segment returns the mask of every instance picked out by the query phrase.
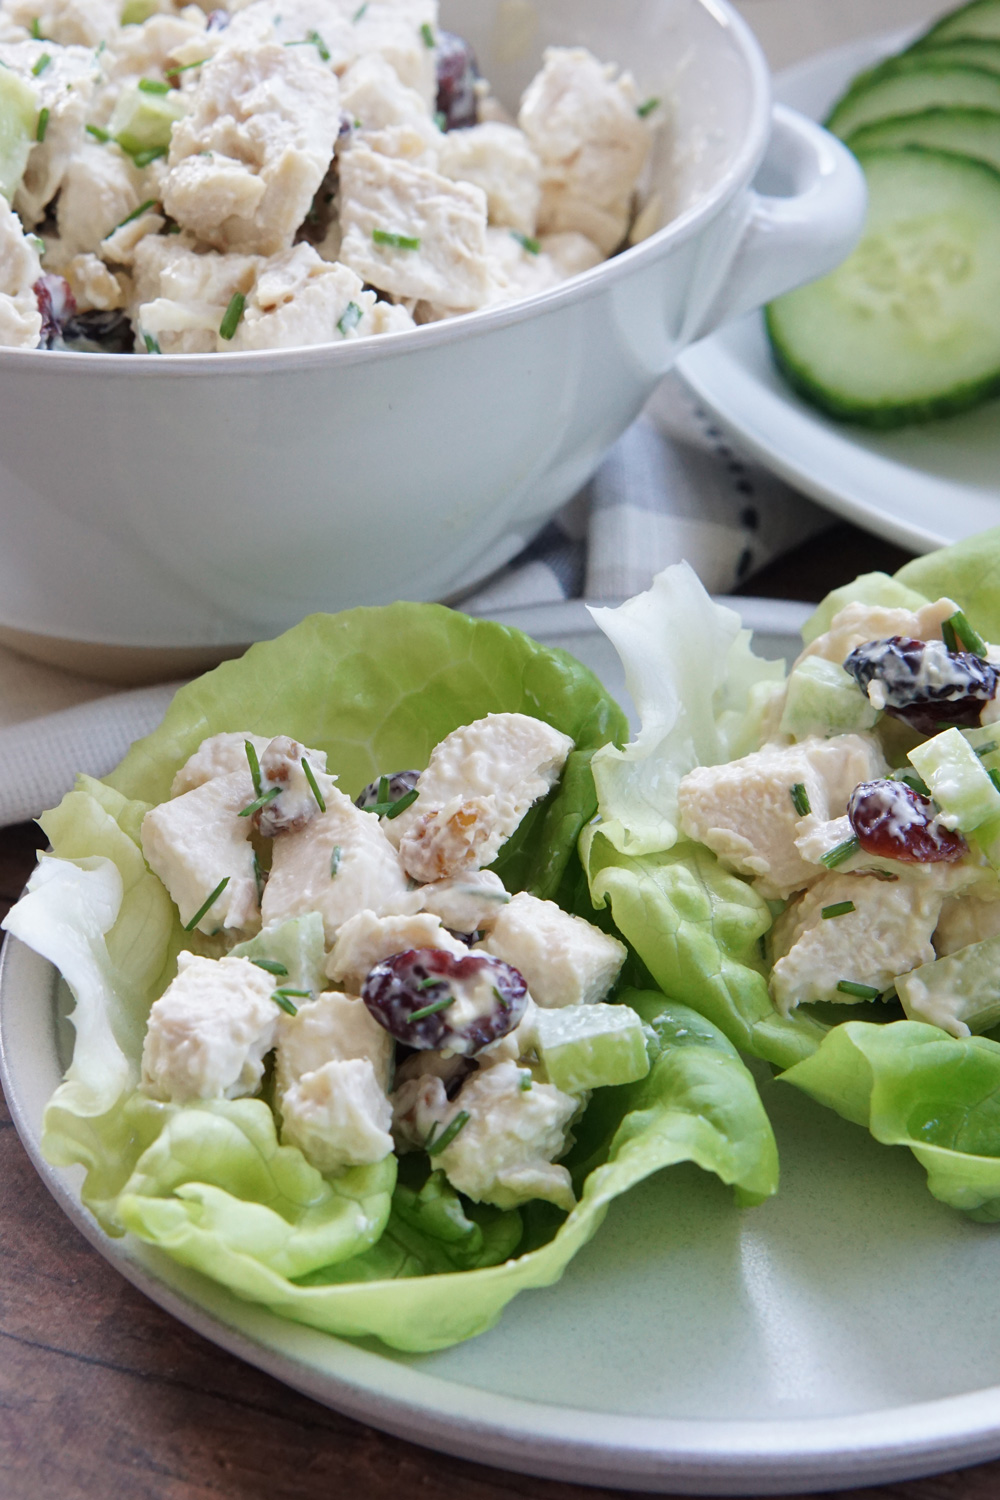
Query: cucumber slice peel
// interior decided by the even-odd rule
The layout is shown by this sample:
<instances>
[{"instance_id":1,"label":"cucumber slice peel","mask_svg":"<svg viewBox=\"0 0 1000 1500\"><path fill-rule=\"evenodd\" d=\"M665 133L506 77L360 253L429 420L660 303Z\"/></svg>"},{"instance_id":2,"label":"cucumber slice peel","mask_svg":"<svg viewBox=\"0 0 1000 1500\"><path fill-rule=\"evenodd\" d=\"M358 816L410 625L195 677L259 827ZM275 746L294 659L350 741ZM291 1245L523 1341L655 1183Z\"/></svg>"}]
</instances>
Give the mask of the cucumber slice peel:
<instances>
[{"instance_id":1,"label":"cucumber slice peel","mask_svg":"<svg viewBox=\"0 0 1000 1500\"><path fill-rule=\"evenodd\" d=\"M968 108L1000 110L1000 74L962 64L934 64L908 70L886 71L877 69L858 80L836 105L826 121L826 127L843 140L863 126L892 117L910 115L933 108Z\"/></svg>"},{"instance_id":2,"label":"cucumber slice peel","mask_svg":"<svg viewBox=\"0 0 1000 1500\"><path fill-rule=\"evenodd\" d=\"M1000 174L985 163L955 154L910 147L861 153L870 191L869 219L862 242L852 256L830 276L775 301L766 313L775 359L795 388L832 415L882 429L959 411L1000 390Z\"/></svg>"},{"instance_id":3,"label":"cucumber slice peel","mask_svg":"<svg viewBox=\"0 0 1000 1500\"><path fill-rule=\"evenodd\" d=\"M1000 112L988 110L935 108L911 115L890 118L861 128L847 138L846 144L857 154L877 149L915 145L962 154L987 163L1000 170Z\"/></svg>"},{"instance_id":4,"label":"cucumber slice peel","mask_svg":"<svg viewBox=\"0 0 1000 1500\"><path fill-rule=\"evenodd\" d=\"M971 0L969 3L946 15L937 22L926 32L917 45L934 45L937 41L963 37L983 37L1000 39L1000 0Z\"/></svg>"}]
</instances>

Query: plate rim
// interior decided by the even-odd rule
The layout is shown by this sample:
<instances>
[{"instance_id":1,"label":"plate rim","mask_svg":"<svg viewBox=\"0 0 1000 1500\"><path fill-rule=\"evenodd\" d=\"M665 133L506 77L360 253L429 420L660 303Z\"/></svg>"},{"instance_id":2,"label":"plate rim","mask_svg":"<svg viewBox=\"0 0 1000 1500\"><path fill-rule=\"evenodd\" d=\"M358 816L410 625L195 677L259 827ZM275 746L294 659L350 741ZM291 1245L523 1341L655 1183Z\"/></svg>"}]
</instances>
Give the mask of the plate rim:
<instances>
[{"instance_id":1,"label":"plate rim","mask_svg":"<svg viewBox=\"0 0 1000 1500\"><path fill-rule=\"evenodd\" d=\"M904 515L886 511L855 486L850 490L827 481L797 446L793 452L783 449L770 428L765 435L751 426L742 401L735 410L729 398L732 382L726 377L734 365L743 375L747 368L728 351L723 341L729 329L724 328L682 352L674 368L696 397L708 408L726 432L764 466L797 489L844 518L885 539L922 554L962 539L926 525L913 524ZM926 28L910 26L858 39L824 50L789 66L774 76L775 98L780 101L786 87L799 87L810 78L815 69L835 62L853 70L876 62L879 57L903 45ZM821 414L799 402L789 389L785 403L798 417L815 424L826 440L857 454L865 449L852 438L853 428L832 426ZM871 464L899 464L898 460L871 453ZM740 321L759 322L763 315L758 309ZM952 481L941 481L943 491L953 492ZM996 524L1000 524L1000 488L998 492Z\"/></svg>"},{"instance_id":2,"label":"plate rim","mask_svg":"<svg viewBox=\"0 0 1000 1500\"><path fill-rule=\"evenodd\" d=\"M419 1370L417 1355L401 1360L295 1323L239 1298L134 1240L108 1238L82 1206L74 1186L78 1171L53 1167L43 1158L25 1084L33 1059L24 1057L27 1020L44 1011L51 1022L56 969L9 933L0 952L0 1079L15 1129L37 1173L63 1213L108 1264L151 1300L209 1341L327 1406L418 1445L498 1468L569 1482L691 1495L772 1495L913 1478L1000 1455L1000 1385L922 1402L835 1417L742 1420L636 1417L494 1394ZM787 636L812 606L790 601L731 598L749 627ZM598 631L581 600L497 612L511 625L529 612L547 614L551 635ZM47 1024L50 1054L33 1065L60 1076L54 1027ZM328 1357L321 1366L301 1353L315 1343Z\"/></svg>"}]
</instances>

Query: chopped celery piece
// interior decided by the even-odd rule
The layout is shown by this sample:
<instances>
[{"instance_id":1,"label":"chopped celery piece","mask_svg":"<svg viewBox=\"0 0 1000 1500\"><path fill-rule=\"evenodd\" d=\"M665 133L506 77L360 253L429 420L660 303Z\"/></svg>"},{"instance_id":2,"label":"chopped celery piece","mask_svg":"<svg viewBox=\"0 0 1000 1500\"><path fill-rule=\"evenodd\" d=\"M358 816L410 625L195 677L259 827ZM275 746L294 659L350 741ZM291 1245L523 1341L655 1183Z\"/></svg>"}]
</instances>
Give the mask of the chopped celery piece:
<instances>
[{"instance_id":1,"label":"chopped celery piece","mask_svg":"<svg viewBox=\"0 0 1000 1500\"><path fill-rule=\"evenodd\" d=\"M925 782L947 820L964 833L971 833L1000 812L1000 793L969 742L957 728L951 728L910 750L908 758Z\"/></svg>"},{"instance_id":2,"label":"chopped celery piece","mask_svg":"<svg viewBox=\"0 0 1000 1500\"><path fill-rule=\"evenodd\" d=\"M780 727L782 732L800 740L812 735L828 735L863 731L874 726L879 714L855 681L840 664L813 655L804 659L789 675L784 708Z\"/></svg>"},{"instance_id":3,"label":"chopped celery piece","mask_svg":"<svg viewBox=\"0 0 1000 1500\"><path fill-rule=\"evenodd\" d=\"M35 89L11 69L0 69L0 195L11 201L22 179L31 149L35 141L39 114L38 101Z\"/></svg>"},{"instance_id":4,"label":"chopped celery piece","mask_svg":"<svg viewBox=\"0 0 1000 1500\"><path fill-rule=\"evenodd\" d=\"M119 96L108 126L109 132L126 151L132 154L169 147L173 125L187 112L188 105L185 96L176 89L165 95L150 94L139 89L137 85L128 85Z\"/></svg>"},{"instance_id":5,"label":"chopped celery piece","mask_svg":"<svg viewBox=\"0 0 1000 1500\"><path fill-rule=\"evenodd\" d=\"M643 1024L637 1013L624 1005L593 1003L572 1005L552 1010L538 1010L535 1018L536 1044L539 1058L552 1084L570 1095L598 1087L620 1084L640 1079L648 1073L649 1067Z\"/></svg>"},{"instance_id":6,"label":"chopped celery piece","mask_svg":"<svg viewBox=\"0 0 1000 1500\"><path fill-rule=\"evenodd\" d=\"M1000 935L970 945L950 955L919 967L895 979L896 990L908 1018L936 1025L956 1037L986 1031L1000 1021Z\"/></svg>"},{"instance_id":7,"label":"chopped celery piece","mask_svg":"<svg viewBox=\"0 0 1000 1500\"><path fill-rule=\"evenodd\" d=\"M327 983L322 972L325 954L323 919L318 913L309 913L304 916L272 924L251 939L235 946L231 951L233 955L247 957L252 961L260 959L279 964L285 968L287 976L278 976L276 983L284 989L301 990L316 994L321 993Z\"/></svg>"}]
</instances>

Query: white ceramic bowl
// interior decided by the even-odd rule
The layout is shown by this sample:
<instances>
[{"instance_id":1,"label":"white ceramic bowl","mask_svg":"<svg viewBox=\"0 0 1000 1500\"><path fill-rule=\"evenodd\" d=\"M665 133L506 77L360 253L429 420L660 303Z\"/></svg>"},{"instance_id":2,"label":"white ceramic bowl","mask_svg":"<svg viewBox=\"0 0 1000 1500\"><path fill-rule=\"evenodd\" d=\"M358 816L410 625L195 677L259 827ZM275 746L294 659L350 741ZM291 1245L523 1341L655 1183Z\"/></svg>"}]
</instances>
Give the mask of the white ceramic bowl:
<instances>
[{"instance_id":1,"label":"white ceramic bowl","mask_svg":"<svg viewBox=\"0 0 1000 1500\"><path fill-rule=\"evenodd\" d=\"M865 189L853 159L831 137L792 111L772 111L767 66L749 30L723 0L443 0L442 24L468 37L501 98L514 103L549 44L580 43L633 71L643 94L672 100L675 127L658 149L651 179L673 217L659 233L585 275L535 298L390 337L291 351L157 357L0 350L0 627L55 641L135 648L223 648L274 634L314 610L451 595L503 564L585 482L684 347L728 318L829 269L848 252L861 228Z\"/></svg>"}]
</instances>

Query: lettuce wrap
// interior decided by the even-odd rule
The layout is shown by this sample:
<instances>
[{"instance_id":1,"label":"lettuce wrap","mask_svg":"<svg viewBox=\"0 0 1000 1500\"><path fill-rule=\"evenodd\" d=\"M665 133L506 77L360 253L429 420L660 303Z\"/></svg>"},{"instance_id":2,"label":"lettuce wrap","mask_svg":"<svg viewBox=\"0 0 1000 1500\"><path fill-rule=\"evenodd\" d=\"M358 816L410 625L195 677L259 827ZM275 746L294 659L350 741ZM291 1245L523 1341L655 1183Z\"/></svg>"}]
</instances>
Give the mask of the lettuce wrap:
<instances>
[{"instance_id":1,"label":"lettuce wrap","mask_svg":"<svg viewBox=\"0 0 1000 1500\"><path fill-rule=\"evenodd\" d=\"M506 1211L465 1201L423 1155L321 1175L296 1148L281 1144L267 1096L177 1104L151 1100L138 1087L143 1036L150 1007L174 976L178 952L213 941L182 930L176 909L142 857L138 832L147 809L168 796L173 775L206 737L224 730L290 735L324 750L342 789L353 796L380 771L425 764L432 748L449 731L491 712L518 711L544 719L576 742L559 783L525 818L494 866L511 892L524 889L594 915L576 845L598 806L590 763L597 748L622 743L628 726L620 709L583 665L514 631L433 605L401 605L312 618L180 690L159 729L137 744L104 782L85 778L40 822L52 845L5 925L59 968L73 994L75 1043L71 1064L44 1117L43 1151L53 1164L84 1166L83 1200L109 1234L132 1233L247 1298L317 1328L347 1336L373 1335L410 1352L440 1348L490 1327L518 1290L552 1283L596 1230L614 1197L659 1168L690 1159L733 1186L739 1204L757 1203L777 1190L774 1138L751 1077L722 1031L684 1004L649 989L626 995L645 1023L651 1070L641 1082L600 1090L579 1123L569 1158L579 1204L568 1216L544 1203Z\"/></svg>"},{"instance_id":2,"label":"lettuce wrap","mask_svg":"<svg viewBox=\"0 0 1000 1500\"><path fill-rule=\"evenodd\" d=\"M869 1131L882 1143L908 1147L925 1168L933 1196L981 1220L1000 1220L1000 1042L990 1035L957 1039L935 1026L898 1018L899 1007L867 1004L864 1022L830 1005L800 1008L787 1017L776 1010L769 993L765 943L775 912L745 878L729 872L709 849L682 836L677 815L677 786L691 768L733 759L760 745L761 706L785 678L784 668L752 659L737 617L713 603L683 565L661 575L650 592L615 612L593 611L617 647L643 719L641 733L625 750L601 749L594 758L600 817L585 830L582 845L593 900L611 911L616 925L661 988L712 1021L738 1049L769 1062L782 1078ZM831 593L802 628L805 643L824 632L837 612L851 602L915 609L944 595L954 600L985 639L1000 640L1000 527L907 564L895 577L872 572ZM648 671L655 652L660 678Z\"/></svg>"}]
</instances>

